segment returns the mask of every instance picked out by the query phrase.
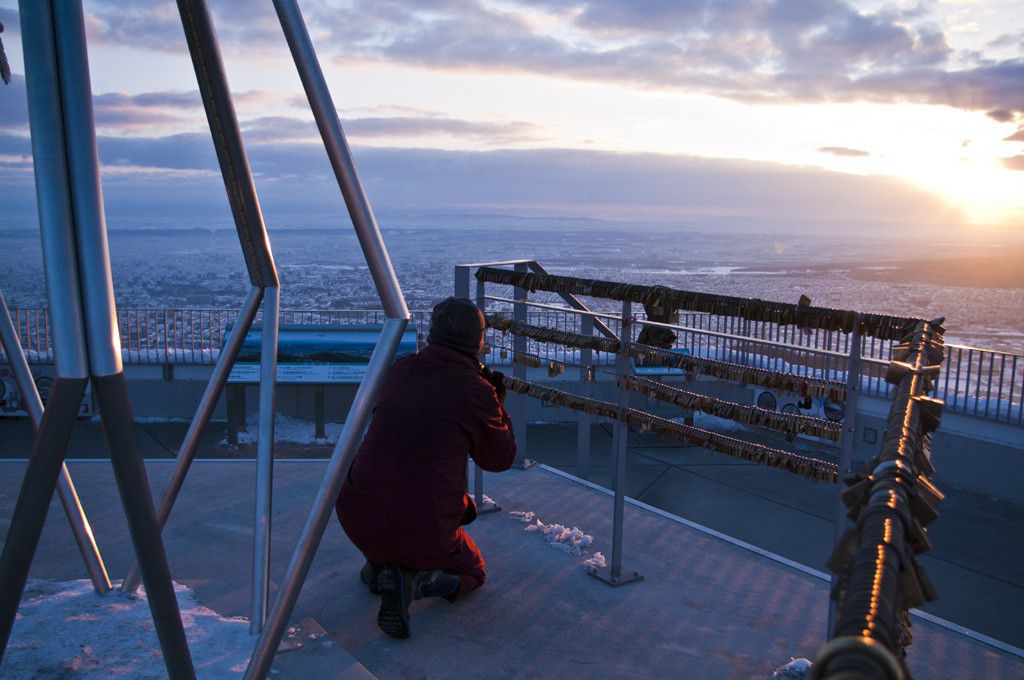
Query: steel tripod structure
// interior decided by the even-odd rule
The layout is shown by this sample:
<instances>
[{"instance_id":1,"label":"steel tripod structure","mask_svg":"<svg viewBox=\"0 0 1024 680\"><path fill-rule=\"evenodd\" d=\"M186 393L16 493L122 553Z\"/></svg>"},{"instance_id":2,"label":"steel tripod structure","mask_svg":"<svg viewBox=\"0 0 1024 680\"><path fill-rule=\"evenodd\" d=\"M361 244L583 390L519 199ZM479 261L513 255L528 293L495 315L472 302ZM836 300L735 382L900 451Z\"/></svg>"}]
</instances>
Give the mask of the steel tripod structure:
<instances>
[{"instance_id":1,"label":"steel tripod structure","mask_svg":"<svg viewBox=\"0 0 1024 680\"><path fill-rule=\"evenodd\" d=\"M183 442L158 512L154 509L132 425L132 416L124 379L106 240L85 45L84 22L80 1L21 1L21 7L37 186L58 378L43 418L0 565L0 643L6 643L61 466L71 425L87 381L93 380L138 558L121 585L127 591L144 582L170 677L195 677L160 537L243 341L263 304L254 552L252 631L261 632L245 677L265 678L325 530L346 473L368 423L377 394L411 316L371 208L357 174L343 130L298 6L291 0L273 2L387 318L275 600L268 616L270 515L277 334L280 284L226 77L213 24L205 0L181 0L177 3L252 286L225 344ZM78 61L56 58L62 47Z\"/></svg>"},{"instance_id":2,"label":"steel tripod structure","mask_svg":"<svg viewBox=\"0 0 1024 680\"><path fill-rule=\"evenodd\" d=\"M94 589L100 595L110 591L111 585L102 556L94 538L91 526L80 501L72 479L66 465L62 464L57 484L57 492L68 520ZM28 361L22 350L18 335L2 292L0 292L0 342L7 357L26 410L37 432L42 422L44 405L32 376Z\"/></svg>"},{"instance_id":3,"label":"steel tripod structure","mask_svg":"<svg viewBox=\"0 0 1024 680\"><path fill-rule=\"evenodd\" d=\"M357 391L319 489L288 566L265 627L258 641L245 676L248 680L266 677L328 523L344 479L370 418L372 408L410 317L409 311L370 205L360 181L329 90L296 0L273 0L276 10L336 177L386 316L384 327L369 361L366 374Z\"/></svg>"},{"instance_id":4,"label":"steel tripod structure","mask_svg":"<svg viewBox=\"0 0 1024 680\"><path fill-rule=\"evenodd\" d=\"M20 7L36 186L57 377L42 416L0 560L0 655L5 651L51 500L63 468L67 445L87 383L91 381L99 409L117 483L168 674L175 679L195 677L148 484L146 471L138 447L122 362L100 181L82 5L78 1L22 0Z\"/></svg>"},{"instance_id":5,"label":"steel tripod structure","mask_svg":"<svg viewBox=\"0 0 1024 680\"><path fill-rule=\"evenodd\" d=\"M209 422L238 354L262 304L261 355L256 493L254 517L254 546L250 627L254 635L262 629L268 604L275 397L280 285L270 243L230 92L214 26L205 0L178 0L178 8L250 281L251 288L220 354L177 455L175 466L167 483L157 516L161 529L165 526L196 454L201 436ZM133 565L123 581L122 590L135 590L139 583L138 565Z\"/></svg>"}]
</instances>

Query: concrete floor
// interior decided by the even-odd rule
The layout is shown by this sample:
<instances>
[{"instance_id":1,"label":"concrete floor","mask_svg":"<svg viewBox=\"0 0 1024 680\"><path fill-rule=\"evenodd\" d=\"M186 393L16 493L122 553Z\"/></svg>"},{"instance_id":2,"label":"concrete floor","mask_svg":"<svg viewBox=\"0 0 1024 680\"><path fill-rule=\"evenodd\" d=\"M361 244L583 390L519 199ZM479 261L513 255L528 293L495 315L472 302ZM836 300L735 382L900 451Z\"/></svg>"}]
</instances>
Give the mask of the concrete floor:
<instances>
[{"instance_id":1,"label":"concrete floor","mask_svg":"<svg viewBox=\"0 0 1024 680\"><path fill-rule=\"evenodd\" d=\"M613 590L586 575L580 559L551 548L504 512L483 516L470 530L488 559L489 584L461 604L427 601L414 604L413 639L399 642L384 636L375 626L376 601L356 579L361 558L332 521L293 618L313 618L366 669L381 678L550 677L609 677L764 678L792 656L813 656L821 642L826 612L826 584L817 579L653 513L627 505L625 542L626 566L644 573L644 582ZM197 462L164 535L174 577L193 588L202 603L225 615L245 615L248 608L253 470L251 462ZM609 552L611 503L608 496L539 468L487 476L487 492L509 510L533 510L544 520L579 526L595 537L594 549ZM917 678L1024 678L1024 661L931 624L917 620L907 662ZM96 460L70 466L114 578L125 570L131 551L109 466ZM274 542L271 574L279 579L324 468L322 461L281 461L275 468ZM83 571L62 514L54 503L33 567L32 577L54 579L79 578ZM710 463L691 461L680 451L670 464L641 451L632 467L651 468L649 493L673 475L687 476L686 466ZM0 534L5 534L24 464L0 461ZM283 655L280 677L322 677L300 657ZM166 461L148 462L153 488L160 489L171 465ZM553 445L564 435L555 430L545 434L532 433L531 450L547 436ZM778 534L778 524L764 520Z\"/></svg>"},{"instance_id":2,"label":"concrete floor","mask_svg":"<svg viewBox=\"0 0 1024 680\"><path fill-rule=\"evenodd\" d=\"M628 461L627 495L822 571L834 544L833 529L839 488L694 447L682 447L652 436L631 436ZM939 591L939 600L922 609L1019 647L1024 647L1024 514L1024 507L943 486L946 499L939 507L940 516L928 530L933 549L918 559ZM590 471L576 468L576 430L574 426L530 427L527 437L531 457L609 488L611 484L611 430L595 427Z\"/></svg>"}]
</instances>

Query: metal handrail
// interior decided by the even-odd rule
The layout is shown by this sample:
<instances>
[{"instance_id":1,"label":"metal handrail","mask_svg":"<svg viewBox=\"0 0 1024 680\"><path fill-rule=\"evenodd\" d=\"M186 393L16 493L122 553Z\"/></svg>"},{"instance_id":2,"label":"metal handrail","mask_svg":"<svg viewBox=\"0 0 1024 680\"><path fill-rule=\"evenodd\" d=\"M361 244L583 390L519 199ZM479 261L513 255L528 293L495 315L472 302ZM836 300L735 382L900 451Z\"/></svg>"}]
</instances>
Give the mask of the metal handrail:
<instances>
[{"instance_id":1,"label":"metal handrail","mask_svg":"<svg viewBox=\"0 0 1024 680\"><path fill-rule=\"evenodd\" d=\"M125 365L155 363L214 364L226 337L226 327L237 318L237 310L224 308L122 308L119 313L123 358ZM946 344L947 357L933 395L946 399L946 412L963 414L998 422L1024 425L1024 355L1006 351L980 349L966 345ZM781 365L783 357L757 356L762 349L772 352L793 352L796 357L814 357L824 364L815 368L833 377L845 373L848 338L794 334L792 343L776 339L775 329L749 327L748 334L729 332L730 325L723 320L703 313L686 313L684 323L665 325L679 333L678 348L709 356L729 355L732 361L759 361L761 365ZM11 313L24 350L31 363L51 363L54 359L51 346L50 316L46 308L12 308ZM281 323L319 325L384 321L384 312L378 309L282 309ZM862 354L864 395L889 398L894 389L881 378L891 355L891 344L864 340ZM618 317L605 311L581 311L572 307L527 300L524 305L546 325L575 327L587 319L602 318L616 326ZM429 322L429 310L413 310L413 323L424 332ZM515 303L514 299L488 294L485 299L499 305ZM659 322L647 321L640 315L636 324L653 326ZM567 358L560 354L545 357L556 360ZM491 342L496 349L503 348L500 342ZM779 338L788 338L792 334L778 333Z\"/></svg>"}]
</instances>

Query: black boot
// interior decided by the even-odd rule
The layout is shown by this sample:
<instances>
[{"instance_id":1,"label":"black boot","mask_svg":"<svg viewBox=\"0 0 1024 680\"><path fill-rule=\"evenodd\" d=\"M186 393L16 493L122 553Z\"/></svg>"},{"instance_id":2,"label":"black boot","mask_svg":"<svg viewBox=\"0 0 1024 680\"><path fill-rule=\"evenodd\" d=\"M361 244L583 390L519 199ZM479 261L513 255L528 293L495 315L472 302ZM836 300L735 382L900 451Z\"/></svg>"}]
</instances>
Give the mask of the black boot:
<instances>
[{"instance_id":1,"label":"black boot","mask_svg":"<svg viewBox=\"0 0 1024 680\"><path fill-rule=\"evenodd\" d=\"M367 560L360 572L360 579L367 587L372 595L380 595L380 590L378 580L380 570Z\"/></svg>"},{"instance_id":2,"label":"black boot","mask_svg":"<svg viewBox=\"0 0 1024 680\"><path fill-rule=\"evenodd\" d=\"M460 578L457 574L453 574L439 570L417 572L414 581L414 599L421 599L429 597L451 597L458 589L460 582Z\"/></svg>"},{"instance_id":3,"label":"black boot","mask_svg":"<svg viewBox=\"0 0 1024 680\"><path fill-rule=\"evenodd\" d=\"M401 639L408 638L410 634L409 623L410 619L409 608L414 596L414 582L416 573L393 565L382 568L377 579L381 596L381 604L378 614L378 626L390 636Z\"/></svg>"}]
</instances>

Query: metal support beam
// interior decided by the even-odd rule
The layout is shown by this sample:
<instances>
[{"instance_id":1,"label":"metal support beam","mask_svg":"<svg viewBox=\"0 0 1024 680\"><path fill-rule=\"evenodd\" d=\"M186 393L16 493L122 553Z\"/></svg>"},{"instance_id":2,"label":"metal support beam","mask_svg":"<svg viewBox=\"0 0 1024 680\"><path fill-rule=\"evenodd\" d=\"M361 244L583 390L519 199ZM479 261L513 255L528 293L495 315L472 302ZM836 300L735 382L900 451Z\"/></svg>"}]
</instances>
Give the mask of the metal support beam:
<instances>
[{"instance_id":1,"label":"metal support beam","mask_svg":"<svg viewBox=\"0 0 1024 680\"><path fill-rule=\"evenodd\" d=\"M862 337L860 331L860 318L859 315L850 336L849 351L847 361L846 398L839 458L839 471L840 479L851 471L853 460L853 453L856 445L857 415L858 402L861 389L862 357ZM841 490L836 497L836 516L834 524L834 545L838 543L850 524L847 514L848 510L842 500ZM835 626L837 614L835 601L830 598L827 625L826 640L831 639ZM833 585L837 575L832 575Z\"/></svg>"},{"instance_id":2,"label":"metal support beam","mask_svg":"<svg viewBox=\"0 0 1024 680\"><path fill-rule=\"evenodd\" d=\"M57 491L94 590L103 595L111 589L110 581L90 524L80 501L72 479L66 465L62 463L57 483ZM33 378L8 309L4 296L0 292L0 341L7 357L24 404L38 434L44 412L44 407Z\"/></svg>"},{"instance_id":3,"label":"metal support beam","mask_svg":"<svg viewBox=\"0 0 1024 680\"><path fill-rule=\"evenodd\" d=\"M26 469L18 498L11 519L0 561L0 664L6 648L31 565L65 456L68 442L87 382L87 378L58 378L54 382Z\"/></svg>"},{"instance_id":4,"label":"metal support beam","mask_svg":"<svg viewBox=\"0 0 1024 680\"><path fill-rule=\"evenodd\" d=\"M628 430L625 415L629 407L630 391L618 386L618 408L619 416L614 425L613 436L613 523L612 560L610 573L606 575L595 571L589 572L598 579L613 587L624 585L642 580L642 575L635 571L623 574L622 559L625 489L627 472ZM625 343L631 341L632 310L630 301L626 300L622 305L620 336ZM633 371L630 359L621 353L616 354L616 378L620 379Z\"/></svg>"},{"instance_id":5,"label":"metal support beam","mask_svg":"<svg viewBox=\"0 0 1024 680\"><path fill-rule=\"evenodd\" d=\"M157 520L161 531L165 526L196 454L201 437L211 418L220 396L223 391L235 361L258 310L264 291L257 287L252 287L226 340L198 406L177 453L175 467L168 479L157 515ZM120 589L128 592L136 590L141 580L137 563L133 563L122 582Z\"/></svg>"},{"instance_id":6,"label":"metal support beam","mask_svg":"<svg viewBox=\"0 0 1024 680\"><path fill-rule=\"evenodd\" d=\"M259 413L257 447L253 567L250 632L256 635L261 631L268 607L269 583L269 560L270 556L275 402L280 296L280 288L274 287L265 289L261 330L261 361L259 391Z\"/></svg>"},{"instance_id":7,"label":"metal support beam","mask_svg":"<svg viewBox=\"0 0 1024 680\"><path fill-rule=\"evenodd\" d=\"M329 460L326 472L298 541L244 677L248 680L266 677L328 523L331 519L342 484L360 443L369 420L376 397L387 373L408 322L404 319L388 319L368 363L367 371L358 389L341 434Z\"/></svg>"},{"instance_id":8,"label":"metal support beam","mask_svg":"<svg viewBox=\"0 0 1024 680\"><path fill-rule=\"evenodd\" d=\"M474 499L477 509L477 514L483 514L500 511L502 507L493 501L488 502L483 493L484 481L484 470L474 463L473 466L473 479ZM485 283L482 281L477 281L476 290L476 303L481 312L486 314L486 298Z\"/></svg>"},{"instance_id":9,"label":"metal support beam","mask_svg":"<svg viewBox=\"0 0 1024 680\"><path fill-rule=\"evenodd\" d=\"M258 287L278 287L279 283L275 264L230 91L214 26L205 0L177 0L178 8L226 190L251 283Z\"/></svg>"},{"instance_id":10,"label":"metal support beam","mask_svg":"<svg viewBox=\"0 0 1024 680\"><path fill-rule=\"evenodd\" d=\"M351 218L387 317L330 460L321 485L245 674L248 679L266 677L334 507L344 479L370 418L375 401L410 317L406 303L368 201L359 180L329 91L299 9L294 0L275 0L274 4Z\"/></svg>"},{"instance_id":11,"label":"metal support beam","mask_svg":"<svg viewBox=\"0 0 1024 680\"><path fill-rule=\"evenodd\" d=\"M333 101L299 8L295 0L274 0L274 5L327 152L328 157L345 201L370 272L387 317L394 319L408 319L410 314L372 210L361 183Z\"/></svg>"},{"instance_id":12,"label":"metal support beam","mask_svg":"<svg viewBox=\"0 0 1024 680\"><path fill-rule=\"evenodd\" d=\"M507 397L513 401L509 409L513 424L513 431L517 446L517 451L514 463L517 467L527 469L536 465L536 461L527 458L527 428L528 396L516 394ZM520 362L515 362L515 357L528 352L527 337L520 335L514 335L512 340L513 352L513 377L520 379L527 379L527 366ZM524 288L515 287L513 298L516 302L513 305L513 321L526 323L528 318L526 302L528 293ZM529 267L525 262L514 264L515 271L525 273Z\"/></svg>"},{"instance_id":13,"label":"metal support beam","mask_svg":"<svg viewBox=\"0 0 1024 680\"><path fill-rule=\"evenodd\" d=\"M73 244L80 288L77 301L65 297L69 289L61 284L50 296L50 307L78 306L83 323L54 333L54 342L72 342L80 348L74 354L88 356L88 373L92 380L129 529L147 588L147 597L167 671L172 678L194 678L194 672L153 507L146 472L138 449L123 371L110 264L96 144L83 10L80 2L21 2L27 68L33 70L37 55L59 89L59 102L47 113L29 110L33 138L62 133L64 143L63 172L36 177L43 184L65 181L70 205L63 210L64 221L40 220L44 236L44 259L47 271L65 264L66 245ZM86 379L68 376L58 364L58 381L74 386L67 401L54 410L54 393L45 411L34 457L41 461L39 467L30 466L23 484L23 491L37 485L50 492L35 502L49 502L70 435ZM22 554L26 573L39 536L27 536ZM25 581L16 573L14 580L0 579L20 595ZM46 509L39 516L20 521L42 525ZM47 159L44 169L53 170L52 159ZM52 196L41 190L40 201Z\"/></svg>"},{"instance_id":14,"label":"metal support beam","mask_svg":"<svg viewBox=\"0 0 1024 680\"><path fill-rule=\"evenodd\" d=\"M577 475L585 478L590 468L592 415L582 410L577 413ZM592 383L593 357L593 349L583 347L580 351L580 367L579 371L580 395L586 398L591 398L593 389ZM593 334L594 326L594 317L590 315L581 315L581 334L588 337Z\"/></svg>"},{"instance_id":15,"label":"metal support beam","mask_svg":"<svg viewBox=\"0 0 1024 680\"><path fill-rule=\"evenodd\" d=\"M570 293L557 293L561 298L574 309L586 312L591 310L576 296ZM593 324L599 332L608 338L614 339L618 339L614 332L600 319L595 317L591 317ZM533 261L529 261L529 267L537 273L545 275L549 273L539 262Z\"/></svg>"},{"instance_id":16,"label":"metal support beam","mask_svg":"<svg viewBox=\"0 0 1024 680\"><path fill-rule=\"evenodd\" d=\"M140 569L147 599L169 677L187 679L195 677L192 661L178 608L169 567L161 538L144 463L138 445L126 380L123 373L109 376L94 376L92 381L118 487Z\"/></svg>"}]
</instances>

